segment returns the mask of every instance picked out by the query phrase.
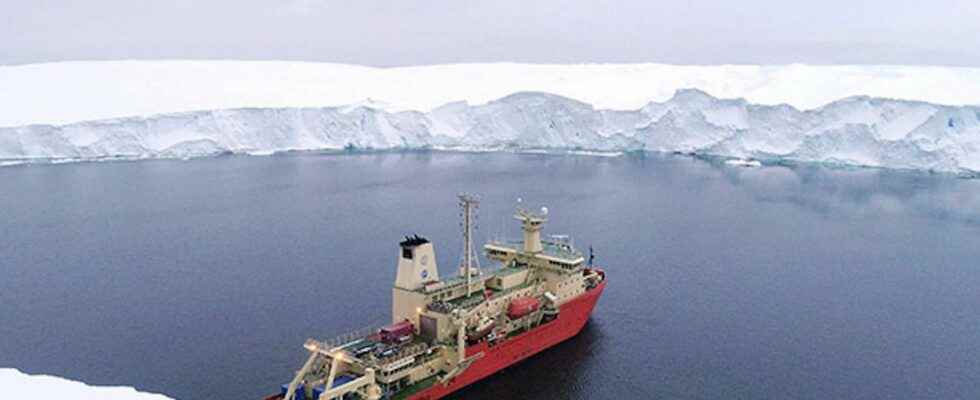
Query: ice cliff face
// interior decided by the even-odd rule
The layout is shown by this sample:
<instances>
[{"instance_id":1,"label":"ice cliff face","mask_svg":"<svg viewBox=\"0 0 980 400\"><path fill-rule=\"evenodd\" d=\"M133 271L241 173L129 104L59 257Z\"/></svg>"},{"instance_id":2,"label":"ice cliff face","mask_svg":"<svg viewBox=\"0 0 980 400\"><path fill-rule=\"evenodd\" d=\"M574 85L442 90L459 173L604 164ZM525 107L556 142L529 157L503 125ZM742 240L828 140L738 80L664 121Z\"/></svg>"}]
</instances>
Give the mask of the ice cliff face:
<instances>
[{"instance_id":1,"label":"ice cliff face","mask_svg":"<svg viewBox=\"0 0 980 400\"><path fill-rule=\"evenodd\" d=\"M389 112L363 105L325 108L253 108L177 113L144 118L125 118L76 123L62 126L40 125L0 128L0 160L39 160L119 158L187 158L229 153L261 154L293 150L357 149L413 149L426 148L500 150L572 150L684 152L775 161L784 160L970 173L980 172L980 107L959 107L867 97L850 97L806 112L787 105L755 105L741 99L718 99L700 91L686 88L664 102L652 102L635 111L599 110L588 104L548 93L521 92L484 104L450 103L427 112Z\"/></svg>"}]
</instances>

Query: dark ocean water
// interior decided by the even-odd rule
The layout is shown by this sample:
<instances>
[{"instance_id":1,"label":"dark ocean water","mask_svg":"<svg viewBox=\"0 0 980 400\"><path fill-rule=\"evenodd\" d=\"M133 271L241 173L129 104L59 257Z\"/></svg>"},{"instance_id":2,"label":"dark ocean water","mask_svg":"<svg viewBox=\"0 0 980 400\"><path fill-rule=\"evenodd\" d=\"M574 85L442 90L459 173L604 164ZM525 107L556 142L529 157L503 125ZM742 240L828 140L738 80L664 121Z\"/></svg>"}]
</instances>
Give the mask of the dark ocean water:
<instances>
[{"instance_id":1,"label":"dark ocean water","mask_svg":"<svg viewBox=\"0 0 980 400\"><path fill-rule=\"evenodd\" d=\"M0 366L63 376L94 384L130 385L182 399L238 400L256 398L276 390L304 360L303 341L386 320L399 239L415 232L434 240L442 274L451 274L461 249L455 194L464 190L482 195L479 238L518 233L510 215L516 198L551 209L548 232L572 234L580 248L594 247L611 280L591 320L580 336L463 391L458 399L977 399L980 389L980 182L937 175L871 170L837 170L814 166L744 169L673 156L603 157L496 154L390 154L233 157L184 162L156 161L0 168Z\"/></svg>"}]
</instances>

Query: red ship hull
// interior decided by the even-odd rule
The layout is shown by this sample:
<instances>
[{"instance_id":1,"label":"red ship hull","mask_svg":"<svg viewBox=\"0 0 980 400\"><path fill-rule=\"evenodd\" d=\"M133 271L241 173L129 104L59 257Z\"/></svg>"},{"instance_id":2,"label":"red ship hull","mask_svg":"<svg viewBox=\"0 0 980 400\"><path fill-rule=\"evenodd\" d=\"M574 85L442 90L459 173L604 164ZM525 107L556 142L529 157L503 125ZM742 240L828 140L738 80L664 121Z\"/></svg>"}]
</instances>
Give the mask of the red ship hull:
<instances>
[{"instance_id":1,"label":"red ship hull","mask_svg":"<svg viewBox=\"0 0 980 400\"><path fill-rule=\"evenodd\" d=\"M442 398L505 368L577 335L587 322L606 285L605 279L594 288L563 304L556 319L534 329L491 346L485 341L466 348L467 356L473 356L483 352L482 356L475 361L463 373L444 384L438 382L429 387L407 397L407 400L434 400ZM272 395L265 400L281 400L283 395Z\"/></svg>"},{"instance_id":2,"label":"red ship hull","mask_svg":"<svg viewBox=\"0 0 980 400\"><path fill-rule=\"evenodd\" d=\"M433 400L441 398L509 366L553 346L574 336L580 332L588 320L594 307L605 288L606 282L604 279L597 287L562 305L558 317L553 321L492 346L483 341L467 348L467 356L472 356L482 352L483 356L478 359L461 374L445 384L436 383L424 390L409 396L408 400Z\"/></svg>"}]
</instances>

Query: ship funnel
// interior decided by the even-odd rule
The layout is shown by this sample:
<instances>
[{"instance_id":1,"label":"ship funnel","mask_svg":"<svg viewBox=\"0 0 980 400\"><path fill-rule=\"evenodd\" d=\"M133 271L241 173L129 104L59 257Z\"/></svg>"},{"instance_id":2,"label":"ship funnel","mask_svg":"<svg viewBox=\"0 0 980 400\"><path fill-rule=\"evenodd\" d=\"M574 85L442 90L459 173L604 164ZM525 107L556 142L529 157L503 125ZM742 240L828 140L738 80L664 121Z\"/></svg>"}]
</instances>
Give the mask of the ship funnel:
<instances>
[{"instance_id":1,"label":"ship funnel","mask_svg":"<svg viewBox=\"0 0 980 400\"><path fill-rule=\"evenodd\" d=\"M542 208L542 214L534 214L523 209L519 209L514 217L522 222L523 238L523 251L529 253L535 253L543 251L540 237L540 233L543 224L546 220L545 215L547 208Z\"/></svg>"},{"instance_id":2,"label":"ship funnel","mask_svg":"<svg viewBox=\"0 0 980 400\"><path fill-rule=\"evenodd\" d=\"M434 252L434 248L431 242L424 238L417 235L406 237L400 244L400 251L395 286L402 289L415 290L420 288L427 283L439 280L437 265Z\"/></svg>"}]
</instances>

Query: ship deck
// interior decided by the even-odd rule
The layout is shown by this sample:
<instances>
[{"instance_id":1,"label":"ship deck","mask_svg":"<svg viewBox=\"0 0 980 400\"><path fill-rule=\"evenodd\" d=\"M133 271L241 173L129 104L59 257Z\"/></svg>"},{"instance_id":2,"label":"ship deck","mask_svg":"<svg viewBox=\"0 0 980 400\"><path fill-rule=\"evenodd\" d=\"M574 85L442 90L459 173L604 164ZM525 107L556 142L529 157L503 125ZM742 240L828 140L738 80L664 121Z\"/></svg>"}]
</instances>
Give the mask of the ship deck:
<instances>
[{"instance_id":1,"label":"ship deck","mask_svg":"<svg viewBox=\"0 0 980 400\"><path fill-rule=\"evenodd\" d=\"M485 289L489 292L489 296L483 292L475 292L469 296L464 296L446 301L453 306L462 308L466 310L470 309L479 305L491 297L496 297L505 296L513 292L528 288L534 284L530 282L524 282L520 284L503 290L488 287ZM515 267L505 267L490 273L488 279L494 276L504 276L527 270L527 268Z\"/></svg>"}]
</instances>

